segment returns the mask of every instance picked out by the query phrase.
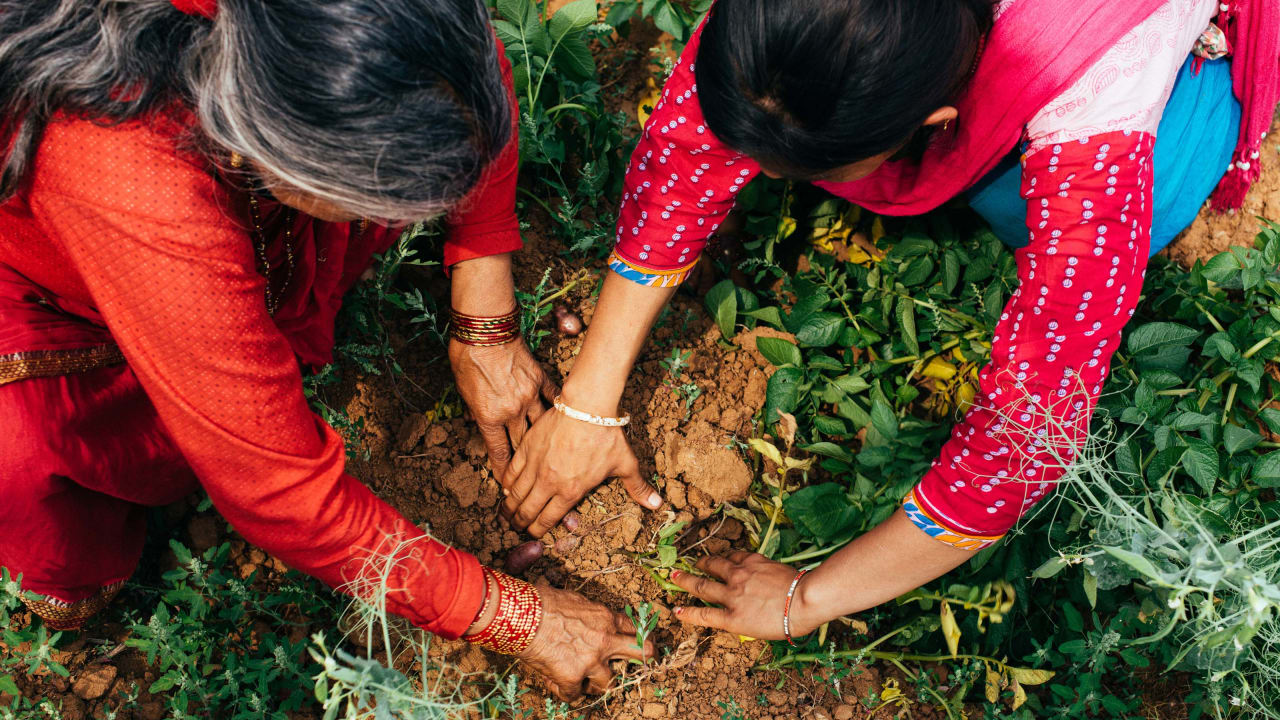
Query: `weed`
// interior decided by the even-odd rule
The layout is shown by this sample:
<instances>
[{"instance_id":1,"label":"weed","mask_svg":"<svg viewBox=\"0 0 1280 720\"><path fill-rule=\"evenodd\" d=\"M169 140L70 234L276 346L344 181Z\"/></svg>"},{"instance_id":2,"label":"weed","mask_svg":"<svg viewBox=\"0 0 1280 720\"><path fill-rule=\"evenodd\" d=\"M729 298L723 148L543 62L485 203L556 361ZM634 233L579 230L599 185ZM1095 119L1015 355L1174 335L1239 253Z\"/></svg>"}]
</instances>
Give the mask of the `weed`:
<instances>
[{"instance_id":1,"label":"weed","mask_svg":"<svg viewBox=\"0 0 1280 720\"><path fill-rule=\"evenodd\" d=\"M648 601L634 607L629 605L624 608L624 613L633 624L635 628L636 648L643 649L647 640L656 628L659 617ZM630 662L639 662L634 660Z\"/></svg>"}]
</instances>

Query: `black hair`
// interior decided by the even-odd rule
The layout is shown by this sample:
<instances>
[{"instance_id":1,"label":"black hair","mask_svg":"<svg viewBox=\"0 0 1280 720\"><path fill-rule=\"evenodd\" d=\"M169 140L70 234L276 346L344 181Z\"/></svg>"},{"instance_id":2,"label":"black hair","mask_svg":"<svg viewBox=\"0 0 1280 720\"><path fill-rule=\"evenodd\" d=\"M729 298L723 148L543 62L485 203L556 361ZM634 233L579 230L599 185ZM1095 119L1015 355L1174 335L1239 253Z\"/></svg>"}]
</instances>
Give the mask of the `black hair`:
<instances>
[{"instance_id":1,"label":"black hair","mask_svg":"<svg viewBox=\"0 0 1280 720\"><path fill-rule=\"evenodd\" d=\"M992 0L721 0L713 7L702 34L695 67L699 99L709 129L723 142L766 166L796 178L814 178L839 167L901 148L917 136L928 116L957 97L976 62L982 40L993 24Z\"/></svg>"},{"instance_id":2,"label":"black hair","mask_svg":"<svg viewBox=\"0 0 1280 720\"><path fill-rule=\"evenodd\" d=\"M165 0L0 0L0 202L17 192L52 114L63 112L105 123L126 122L180 103L199 118L199 144L215 162L234 150L288 185L362 215L393 220L416 220L438 215L460 200L511 138L511 105L502 80L485 0L219 0L215 20L184 15Z\"/></svg>"}]
</instances>

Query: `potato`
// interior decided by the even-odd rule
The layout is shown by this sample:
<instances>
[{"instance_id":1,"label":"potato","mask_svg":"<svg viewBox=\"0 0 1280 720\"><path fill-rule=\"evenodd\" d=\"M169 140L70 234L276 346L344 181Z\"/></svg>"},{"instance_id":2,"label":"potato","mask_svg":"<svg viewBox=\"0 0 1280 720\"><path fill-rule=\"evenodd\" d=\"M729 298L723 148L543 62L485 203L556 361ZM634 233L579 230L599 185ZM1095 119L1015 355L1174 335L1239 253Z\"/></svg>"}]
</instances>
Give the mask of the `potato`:
<instances>
[{"instance_id":1,"label":"potato","mask_svg":"<svg viewBox=\"0 0 1280 720\"><path fill-rule=\"evenodd\" d=\"M519 575L524 573L536 560L542 556L544 548L540 541L534 540L522 544L513 549L508 553L505 563L505 570L512 575Z\"/></svg>"},{"instance_id":2,"label":"potato","mask_svg":"<svg viewBox=\"0 0 1280 720\"><path fill-rule=\"evenodd\" d=\"M555 542L554 548L557 554L564 555L572 553L579 545L581 541L580 537L576 535L566 535Z\"/></svg>"},{"instance_id":3,"label":"potato","mask_svg":"<svg viewBox=\"0 0 1280 720\"><path fill-rule=\"evenodd\" d=\"M580 517L579 513L575 511L571 511L564 516L560 524L571 533L577 533L580 523Z\"/></svg>"},{"instance_id":4,"label":"potato","mask_svg":"<svg viewBox=\"0 0 1280 720\"><path fill-rule=\"evenodd\" d=\"M553 313L558 331L564 336L573 337L578 335L583 331L584 327L583 323L580 317L565 306L558 305L554 308Z\"/></svg>"}]
</instances>

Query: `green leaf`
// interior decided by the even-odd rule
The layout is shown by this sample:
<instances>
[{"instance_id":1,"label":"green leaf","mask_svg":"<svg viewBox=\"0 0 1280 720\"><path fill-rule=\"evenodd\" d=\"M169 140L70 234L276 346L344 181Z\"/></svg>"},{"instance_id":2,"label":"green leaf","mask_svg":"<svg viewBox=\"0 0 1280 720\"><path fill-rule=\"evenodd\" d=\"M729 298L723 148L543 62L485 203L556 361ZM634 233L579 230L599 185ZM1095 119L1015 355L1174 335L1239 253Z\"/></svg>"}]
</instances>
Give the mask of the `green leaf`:
<instances>
[{"instance_id":1,"label":"green leaf","mask_svg":"<svg viewBox=\"0 0 1280 720\"><path fill-rule=\"evenodd\" d=\"M575 0L561 7L550 20L549 29L553 41L560 41L571 33L583 30L596 22L598 15L598 7L595 0Z\"/></svg>"},{"instance_id":2,"label":"green leaf","mask_svg":"<svg viewBox=\"0 0 1280 720\"><path fill-rule=\"evenodd\" d=\"M1230 456L1248 450L1258 445L1262 440L1262 436L1255 431L1232 424L1228 424L1223 429L1223 438L1224 446Z\"/></svg>"},{"instance_id":3,"label":"green leaf","mask_svg":"<svg viewBox=\"0 0 1280 720\"><path fill-rule=\"evenodd\" d=\"M1193 412L1183 412L1174 416L1168 425L1175 430L1184 431L1197 430L1201 428L1214 425L1216 422L1215 418L1201 413Z\"/></svg>"},{"instance_id":4,"label":"green leaf","mask_svg":"<svg viewBox=\"0 0 1280 720\"><path fill-rule=\"evenodd\" d=\"M831 442L824 441L815 443L805 446L801 446L801 449L814 454L837 459L847 463L853 462L853 458L849 451L839 445Z\"/></svg>"},{"instance_id":5,"label":"green leaf","mask_svg":"<svg viewBox=\"0 0 1280 720\"><path fill-rule=\"evenodd\" d=\"M948 249L943 256L942 290L948 294L952 293L955 288L960 276L960 261L958 253L952 249Z\"/></svg>"},{"instance_id":6,"label":"green leaf","mask_svg":"<svg viewBox=\"0 0 1280 720\"><path fill-rule=\"evenodd\" d=\"M823 483L803 488L789 495L784 502L784 509L788 518L799 524L811 535L820 540L831 540L852 531L857 514L846 498L844 488L836 483Z\"/></svg>"},{"instance_id":7,"label":"green leaf","mask_svg":"<svg viewBox=\"0 0 1280 720\"><path fill-rule=\"evenodd\" d=\"M8 675L0 676L0 693L6 694L16 698L23 696L20 690L17 686L12 676Z\"/></svg>"},{"instance_id":8,"label":"green leaf","mask_svg":"<svg viewBox=\"0 0 1280 720\"><path fill-rule=\"evenodd\" d=\"M797 340L801 346L810 347L826 347L832 345L839 336L844 327L844 318L833 313L823 312L817 312L807 318L795 334Z\"/></svg>"},{"instance_id":9,"label":"green leaf","mask_svg":"<svg viewBox=\"0 0 1280 720\"><path fill-rule=\"evenodd\" d=\"M1067 566L1067 562L1061 555L1048 559L1033 571L1032 576L1039 579L1047 579L1056 575Z\"/></svg>"},{"instance_id":10,"label":"green leaf","mask_svg":"<svg viewBox=\"0 0 1280 720\"><path fill-rule=\"evenodd\" d=\"M1253 479L1255 483L1264 488L1271 488L1280 487L1280 451L1274 451L1263 456L1256 461L1253 468Z\"/></svg>"},{"instance_id":11,"label":"green leaf","mask_svg":"<svg viewBox=\"0 0 1280 720\"><path fill-rule=\"evenodd\" d=\"M1136 571L1142 576L1150 580L1163 581L1164 575L1155 566L1152 562L1143 556L1121 548L1112 546L1103 546L1103 550L1111 556L1124 563Z\"/></svg>"},{"instance_id":12,"label":"green leaf","mask_svg":"<svg viewBox=\"0 0 1280 720\"><path fill-rule=\"evenodd\" d=\"M1129 333L1127 340L1127 347L1130 353L1137 354L1167 346L1187 346L1200 335L1200 331L1173 322L1151 322L1135 328Z\"/></svg>"},{"instance_id":13,"label":"green leaf","mask_svg":"<svg viewBox=\"0 0 1280 720\"><path fill-rule=\"evenodd\" d=\"M870 384L859 375L846 374L838 377L832 380L831 384L847 395L852 395L857 394L870 388Z\"/></svg>"},{"instance_id":14,"label":"green leaf","mask_svg":"<svg viewBox=\"0 0 1280 720\"><path fill-rule=\"evenodd\" d=\"M657 9L653 16L654 25L660 30L668 33L681 42L686 40L686 30L678 15L669 2L664 1Z\"/></svg>"},{"instance_id":15,"label":"green leaf","mask_svg":"<svg viewBox=\"0 0 1280 720\"><path fill-rule=\"evenodd\" d=\"M584 80L592 78L596 69L594 59L587 44L579 37L566 37L556 49L555 58L558 68L577 79Z\"/></svg>"},{"instance_id":16,"label":"green leaf","mask_svg":"<svg viewBox=\"0 0 1280 720\"><path fill-rule=\"evenodd\" d=\"M871 417L872 426L887 440L892 440L897 437L899 428L898 418L890 407L883 401L877 398L872 404Z\"/></svg>"},{"instance_id":17,"label":"green leaf","mask_svg":"<svg viewBox=\"0 0 1280 720\"><path fill-rule=\"evenodd\" d=\"M618 0L610 6L605 19L606 23L615 28L628 21L633 17L638 9L638 4L632 0Z\"/></svg>"},{"instance_id":18,"label":"green leaf","mask_svg":"<svg viewBox=\"0 0 1280 720\"><path fill-rule=\"evenodd\" d=\"M915 319L914 301L906 296L898 299L897 314L901 329L902 339L911 353L917 355L921 352Z\"/></svg>"},{"instance_id":19,"label":"green leaf","mask_svg":"<svg viewBox=\"0 0 1280 720\"><path fill-rule=\"evenodd\" d=\"M776 328L781 329L784 327L779 308L771 305L765 307L753 310L743 310L742 315L758 320Z\"/></svg>"},{"instance_id":20,"label":"green leaf","mask_svg":"<svg viewBox=\"0 0 1280 720\"><path fill-rule=\"evenodd\" d=\"M799 348L794 343L780 338L758 337L756 341L757 348L767 361L776 366L792 365L798 367L804 365Z\"/></svg>"},{"instance_id":21,"label":"green leaf","mask_svg":"<svg viewBox=\"0 0 1280 720\"><path fill-rule=\"evenodd\" d=\"M848 433L848 428L842 419L825 415L818 415L813 418L815 428L822 434L831 435L844 435Z\"/></svg>"},{"instance_id":22,"label":"green leaf","mask_svg":"<svg viewBox=\"0 0 1280 720\"><path fill-rule=\"evenodd\" d=\"M790 413L794 411L799 401L800 384L803 379L803 372L790 366L777 369L769 379L766 389L765 418L766 424L770 425L778 421L778 412L785 412Z\"/></svg>"},{"instance_id":23,"label":"green leaf","mask_svg":"<svg viewBox=\"0 0 1280 720\"><path fill-rule=\"evenodd\" d=\"M1198 438L1187 439L1187 449L1180 461L1186 470L1204 491L1206 495L1211 493L1218 476L1219 460L1217 451L1208 443Z\"/></svg>"},{"instance_id":24,"label":"green leaf","mask_svg":"<svg viewBox=\"0 0 1280 720\"><path fill-rule=\"evenodd\" d=\"M1091 608L1096 608L1097 601L1098 579L1093 573L1086 569L1083 574L1082 583L1082 587Z\"/></svg>"},{"instance_id":25,"label":"green leaf","mask_svg":"<svg viewBox=\"0 0 1280 720\"><path fill-rule=\"evenodd\" d=\"M732 280L725 279L711 288L704 299L704 303L708 311L715 320L724 338L729 340L734 334L734 328L737 312L737 294Z\"/></svg>"}]
</instances>

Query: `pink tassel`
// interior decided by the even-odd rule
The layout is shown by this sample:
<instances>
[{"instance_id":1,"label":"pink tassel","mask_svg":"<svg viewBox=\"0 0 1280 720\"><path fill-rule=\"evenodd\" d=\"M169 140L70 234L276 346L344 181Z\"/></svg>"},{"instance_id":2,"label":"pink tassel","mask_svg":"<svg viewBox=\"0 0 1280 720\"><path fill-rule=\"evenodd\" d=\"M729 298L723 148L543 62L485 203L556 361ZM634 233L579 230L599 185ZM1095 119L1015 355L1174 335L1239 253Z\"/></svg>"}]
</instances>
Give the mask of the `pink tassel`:
<instances>
[{"instance_id":1,"label":"pink tassel","mask_svg":"<svg viewBox=\"0 0 1280 720\"><path fill-rule=\"evenodd\" d=\"M1260 162L1254 161L1242 160L1241 153L1236 153L1231 169L1225 174L1210 198L1210 204L1212 209L1220 212L1241 209L1251 184L1260 177Z\"/></svg>"}]
</instances>

